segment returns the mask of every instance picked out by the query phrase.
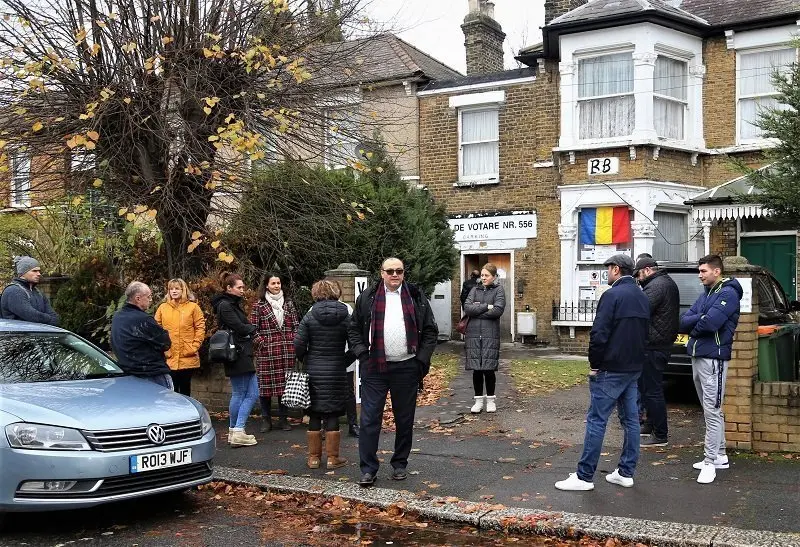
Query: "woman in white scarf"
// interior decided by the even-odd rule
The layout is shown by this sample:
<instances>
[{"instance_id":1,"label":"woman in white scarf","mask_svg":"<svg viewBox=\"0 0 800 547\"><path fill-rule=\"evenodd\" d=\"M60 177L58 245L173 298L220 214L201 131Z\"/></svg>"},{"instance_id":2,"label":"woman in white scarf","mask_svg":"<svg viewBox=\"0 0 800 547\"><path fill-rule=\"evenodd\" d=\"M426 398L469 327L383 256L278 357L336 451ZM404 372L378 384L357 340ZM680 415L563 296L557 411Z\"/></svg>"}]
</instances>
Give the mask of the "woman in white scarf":
<instances>
[{"instance_id":1,"label":"woman in white scarf","mask_svg":"<svg viewBox=\"0 0 800 547\"><path fill-rule=\"evenodd\" d=\"M290 299L286 298L282 290L282 284L279 275L267 272L262 278L258 291L258 300L254 306L250 316L250 322L258 327L254 336L255 362L259 388L259 394L263 418L261 433L272 430L271 414L272 398L276 396L279 402L285 387L287 373L294 367L295 357L293 342L299 321L295 307ZM279 427L284 430L292 430L287 419L289 409L278 403Z\"/></svg>"}]
</instances>

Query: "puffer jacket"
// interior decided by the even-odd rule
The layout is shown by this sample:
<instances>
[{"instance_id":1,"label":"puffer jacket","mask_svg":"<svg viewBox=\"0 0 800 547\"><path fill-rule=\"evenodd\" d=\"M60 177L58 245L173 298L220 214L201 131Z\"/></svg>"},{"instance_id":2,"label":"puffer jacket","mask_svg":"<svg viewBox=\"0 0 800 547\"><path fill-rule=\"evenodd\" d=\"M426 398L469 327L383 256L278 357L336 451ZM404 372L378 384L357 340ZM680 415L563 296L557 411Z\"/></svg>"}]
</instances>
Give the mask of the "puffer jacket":
<instances>
[{"instance_id":1,"label":"puffer jacket","mask_svg":"<svg viewBox=\"0 0 800 547\"><path fill-rule=\"evenodd\" d=\"M252 336L256 330L256 326L249 323L242 307L242 298L225 292L215 295L212 299L212 306L217 318L217 325L219 329L226 329L232 332L238 351L238 358L236 362L230 363L224 363L225 374L227 377L256 372L253 361L253 343Z\"/></svg>"},{"instance_id":2,"label":"puffer jacket","mask_svg":"<svg viewBox=\"0 0 800 547\"><path fill-rule=\"evenodd\" d=\"M740 302L743 292L741 285L736 279L730 278L719 279L712 287L706 287L704 292L681 318L680 323L680 333L689 333L690 337L687 347L687 352L690 356L725 360L730 360L732 352L732 344L740 313Z\"/></svg>"},{"instance_id":3,"label":"puffer jacket","mask_svg":"<svg viewBox=\"0 0 800 547\"><path fill-rule=\"evenodd\" d=\"M295 356L305 362L305 369L309 376L309 384L311 399L311 406L309 411L317 414L344 415L349 392L346 368L354 359L353 353L346 351L347 331L350 314L345 304L335 300L317 301L301 320L294 340Z\"/></svg>"},{"instance_id":4,"label":"puffer jacket","mask_svg":"<svg viewBox=\"0 0 800 547\"><path fill-rule=\"evenodd\" d=\"M154 315L156 322L168 331L172 345L165 355L169 366L171 370L179 370L199 368L200 364L199 350L205 336L205 319L202 311L196 302L186 301L177 303L171 300L161 304Z\"/></svg>"},{"instance_id":5,"label":"puffer jacket","mask_svg":"<svg viewBox=\"0 0 800 547\"><path fill-rule=\"evenodd\" d=\"M648 300L632 276L622 276L613 283L610 288L603 293L598 303L595 317L590 334L588 357L591 368L615 372L641 372L644 363L650 313Z\"/></svg>"},{"instance_id":6,"label":"puffer jacket","mask_svg":"<svg viewBox=\"0 0 800 547\"><path fill-rule=\"evenodd\" d=\"M466 370L493 371L497 370L499 365L500 337L500 318L504 312L506 303L504 290L502 286L496 283L485 287L482 283L472 288L464 304L464 312L470 318L467 327L465 335ZM492 309L488 309L489 304L493 305Z\"/></svg>"},{"instance_id":7,"label":"puffer jacket","mask_svg":"<svg viewBox=\"0 0 800 547\"><path fill-rule=\"evenodd\" d=\"M678 334L679 320L679 290L676 283L664 270L655 273L641 282L642 289L650 304L650 321L647 348L653 350L667 350L671 348Z\"/></svg>"}]
</instances>

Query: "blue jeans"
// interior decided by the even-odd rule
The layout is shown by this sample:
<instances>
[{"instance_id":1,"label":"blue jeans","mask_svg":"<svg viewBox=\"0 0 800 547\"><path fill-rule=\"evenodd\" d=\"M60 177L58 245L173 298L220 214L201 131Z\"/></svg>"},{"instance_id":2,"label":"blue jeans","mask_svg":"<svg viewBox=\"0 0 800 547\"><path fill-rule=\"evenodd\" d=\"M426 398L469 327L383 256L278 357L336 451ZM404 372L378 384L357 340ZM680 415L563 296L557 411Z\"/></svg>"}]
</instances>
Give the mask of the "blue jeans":
<instances>
[{"instance_id":1,"label":"blue jeans","mask_svg":"<svg viewBox=\"0 0 800 547\"><path fill-rule=\"evenodd\" d=\"M253 407L258 400L258 387L256 374L253 372L229 377L232 389L232 393L229 405L230 428L243 429Z\"/></svg>"},{"instance_id":2,"label":"blue jeans","mask_svg":"<svg viewBox=\"0 0 800 547\"><path fill-rule=\"evenodd\" d=\"M166 388L174 391L174 384L171 375L169 373L153 376L140 376L140 378L153 382Z\"/></svg>"},{"instance_id":3,"label":"blue jeans","mask_svg":"<svg viewBox=\"0 0 800 547\"><path fill-rule=\"evenodd\" d=\"M624 443L618 466L620 476L633 478L640 451L640 428L637 405L639 372L631 373L600 371L594 375L589 376L590 395L591 399L587 417L583 452L577 467L577 475L582 480L591 482L598 464L609 416L616 405L624 433Z\"/></svg>"}]
</instances>

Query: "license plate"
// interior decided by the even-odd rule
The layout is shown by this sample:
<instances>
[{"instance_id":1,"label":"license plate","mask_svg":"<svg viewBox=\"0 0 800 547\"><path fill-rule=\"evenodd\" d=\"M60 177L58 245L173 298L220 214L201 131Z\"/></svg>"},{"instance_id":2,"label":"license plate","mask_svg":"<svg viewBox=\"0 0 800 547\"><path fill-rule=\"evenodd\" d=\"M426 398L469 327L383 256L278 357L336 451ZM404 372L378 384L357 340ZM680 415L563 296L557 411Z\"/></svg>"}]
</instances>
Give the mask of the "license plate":
<instances>
[{"instance_id":1,"label":"license plate","mask_svg":"<svg viewBox=\"0 0 800 547\"><path fill-rule=\"evenodd\" d=\"M191 448L187 448L177 450L161 452L143 455L130 456L130 472L135 473L174 467L192 463L192 452Z\"/></svg>"},{"instance_id":2,"label":"license plate","mask_svg":"<svg viewBox=\"0 0 800 547\"><path fill-rule=\"evenodd\" d=\"M678 334L675 341L675 344L680 345L686 346L688 343L689 339L689 335L687 334Z\"/></svg>"}]
</instances>

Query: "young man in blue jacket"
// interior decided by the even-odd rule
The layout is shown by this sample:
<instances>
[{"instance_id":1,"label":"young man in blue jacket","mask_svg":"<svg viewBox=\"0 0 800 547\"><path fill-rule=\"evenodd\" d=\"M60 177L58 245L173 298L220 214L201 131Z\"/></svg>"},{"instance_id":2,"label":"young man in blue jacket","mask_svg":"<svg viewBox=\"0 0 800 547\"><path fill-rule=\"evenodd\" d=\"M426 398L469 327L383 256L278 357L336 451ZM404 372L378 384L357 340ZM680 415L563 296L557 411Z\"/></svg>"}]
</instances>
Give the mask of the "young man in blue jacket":
<instances>
[{"instance_id":1,"label":"young man in blue jacket","mask_svg":"<svg viewBox=\"0 0 800 547\"><path fill-rule=\"evenodd\" d=\"M613 255L604 264L608 269L608 283L612 286L600 297L590 335L589 352L589 372L590 406L587 417L583 452L575 472L567 478L554 484L557 489L575 491L594 490L593 477L598 464L609 416L616 406L619 410L620 421L624 430L624 443L617 470L605 476L605 481L625 487L631 487L640 449L640 427L637 401L638 393L638 381L644 362L650 315L649 302L633 277L634 263L630 255Z\"/></svg>"},{"instance_id":2,"label":"young man in blue jacket","mask_svg":"<svg viewBox=\"0 0 800 547\"><path fill-rule=\"evenodd\" d=\"M703 484L712 483L716 476L716 469L728 469L726 450L724 418L722 407L728 363L730 359L734 334L737 327L740 313L740 300L743 293L742 287L736 279L723 278L723 263L719 255L708 255L699 260L699 278L705 289L692 306L681 318L679 332L690 334L686 352L692 357L692 370L695 387L703 409L706 427L704 446L704 460L694 464L694 468L700 470L697 482Z\"/></svg>"}]
</instances>

